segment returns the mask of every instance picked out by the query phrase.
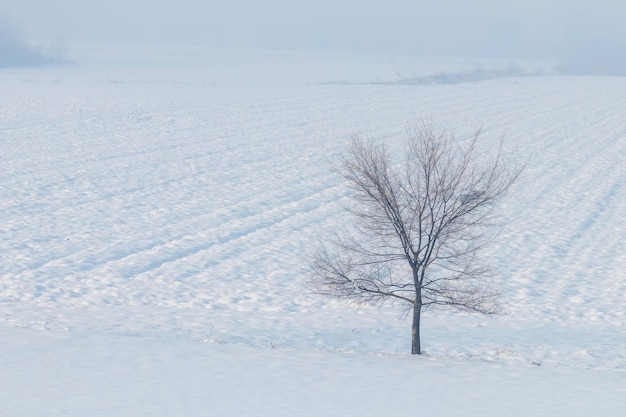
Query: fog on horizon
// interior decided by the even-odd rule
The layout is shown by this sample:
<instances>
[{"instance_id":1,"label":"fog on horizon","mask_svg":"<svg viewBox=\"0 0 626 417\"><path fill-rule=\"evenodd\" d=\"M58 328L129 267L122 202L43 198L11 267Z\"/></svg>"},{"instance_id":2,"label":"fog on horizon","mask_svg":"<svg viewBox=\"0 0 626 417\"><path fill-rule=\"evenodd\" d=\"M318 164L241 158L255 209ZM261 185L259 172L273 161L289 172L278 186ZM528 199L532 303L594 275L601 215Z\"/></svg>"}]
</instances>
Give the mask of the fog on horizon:
<instances>
[{"instance_id":1,"label":"fog on horizon","mask_svg":"<svg viewBox=\"0 0 626 417\"><path fill-rule=\"evenodd\" d=\"M103 2L84 0L4 0L0 10L29 38L45 41L60 39L68 41L176 43L232 47L421 55L442 55L514 58L567 58L580 61L599 60L610 61L610 65L620 66L626 39L626 27L621 23L626 14L626 3L615 0L581 1L551 0L530 0L524 3L509 1L478 0L471 2L460 0L423 1L419 0L320 0L312 1L266 0L262 2L251 0L210 1L194 0L110 0Z\"/></svg>"}]
</instances>

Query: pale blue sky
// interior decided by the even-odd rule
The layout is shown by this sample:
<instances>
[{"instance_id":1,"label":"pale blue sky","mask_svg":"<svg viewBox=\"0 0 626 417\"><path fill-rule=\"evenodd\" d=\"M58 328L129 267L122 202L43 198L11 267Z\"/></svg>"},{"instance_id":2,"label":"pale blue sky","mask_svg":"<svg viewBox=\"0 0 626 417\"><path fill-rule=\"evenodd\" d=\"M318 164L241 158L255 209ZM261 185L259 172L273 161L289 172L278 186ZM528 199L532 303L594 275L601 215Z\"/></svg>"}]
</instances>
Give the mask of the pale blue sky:
<instances>
[{"instance_id":1,"label":"pale blue sky","mask_svg":"<svg viewBox=\"0 0 626 417\"><path fill-rule=\"evenodd\" d=\"M29 37L41 40L63 39L67 40L192 43L203 43L222 46L373 52L499 56L508 57L543 57L561 54L582 44L610 43L620 45L626 44L626 30L622 22L626 19L626 2L602 0L595 1L537 0L518 1L477 0L473 1L451 0L426 1L418 0L315 0L311 1L283 0L231 0L227 1L177 0L2 0L0 10Z\"/></svg>"}]
</instances>

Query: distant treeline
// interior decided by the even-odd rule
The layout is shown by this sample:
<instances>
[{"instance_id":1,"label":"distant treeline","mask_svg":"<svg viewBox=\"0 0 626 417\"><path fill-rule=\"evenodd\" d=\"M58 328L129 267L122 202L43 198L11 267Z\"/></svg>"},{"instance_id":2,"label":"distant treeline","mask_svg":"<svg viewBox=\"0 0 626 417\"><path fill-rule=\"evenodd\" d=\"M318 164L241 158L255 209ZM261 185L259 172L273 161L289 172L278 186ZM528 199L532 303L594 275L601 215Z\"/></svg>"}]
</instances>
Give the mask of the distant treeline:
<instances>
[{"instance_id":1,"label":"distant treeline","mask_svg":"<svg viewBox=\"0 0 626 417\"><path fill-rule=\"evenodd\" d=\"M40 66L61 63L65 61L64 56L64 48L62 44L56 43L45 47L41 45L37 46L30 44L21 37L19 31L9 22L8 18L0 16L0 68L13 67Z\"/></svg>"}]
</instances>

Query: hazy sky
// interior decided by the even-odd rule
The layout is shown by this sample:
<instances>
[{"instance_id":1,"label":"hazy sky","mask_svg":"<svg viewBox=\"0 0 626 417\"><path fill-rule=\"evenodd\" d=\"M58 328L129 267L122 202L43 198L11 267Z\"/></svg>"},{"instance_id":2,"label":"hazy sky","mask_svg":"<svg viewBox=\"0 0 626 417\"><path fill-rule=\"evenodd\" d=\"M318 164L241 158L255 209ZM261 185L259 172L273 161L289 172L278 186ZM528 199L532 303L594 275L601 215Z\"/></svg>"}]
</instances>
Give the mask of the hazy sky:
<instances>
[{"instance_id":1,"label":"hazy sky","mask_svg":"<svg viewBox=\"0 0 626 417\"><path fill-rule=\"evenodd\" d=\"M466 0L299 0L32 0L1 0L0 9L28 37L40 40L63 40L199 43L223 46L304 49L339 51L343 50L416 54L444 54L507 57L549 57L575 49L581 45L610 44L609 49L626 44L626 4L623 0L571 1L561 0Z\"/></svg>"}]
</instances>

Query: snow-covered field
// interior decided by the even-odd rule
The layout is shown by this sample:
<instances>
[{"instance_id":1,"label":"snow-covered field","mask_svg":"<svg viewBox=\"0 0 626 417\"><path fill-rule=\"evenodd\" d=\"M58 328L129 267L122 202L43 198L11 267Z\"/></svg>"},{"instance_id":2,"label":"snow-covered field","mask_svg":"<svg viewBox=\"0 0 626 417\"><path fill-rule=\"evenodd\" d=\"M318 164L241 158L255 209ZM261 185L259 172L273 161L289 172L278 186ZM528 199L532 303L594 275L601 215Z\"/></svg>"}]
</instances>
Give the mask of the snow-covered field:
<instances>
[{"instance_id":1,"label":"snow-covered field","mask_svg":"<svg viewBox=\"0 0 626 417\"><path fill-rule=\"evenodd\" d=\"M625 416L626 408L626 77L522 77L449 85L394 85L372 84L443 71L470 70L476 63L448 60L166 47L152 48L75 45L72 67L0 70L0 416L229 416L413 415ZM485 255L498 270L505 316L487 317L438 311L423 315L423 357L410 357L410 325L399 306L361 307L308 294L302 286L308 257L319 239L345 221L346 190L328 166L354 131L397 146L407 125L421 116L453 129L461 139L481 126L484 145L503 143L523 159L531 158L524 176L500 207L506 228Z\"/></svg>"}]
</instances>

